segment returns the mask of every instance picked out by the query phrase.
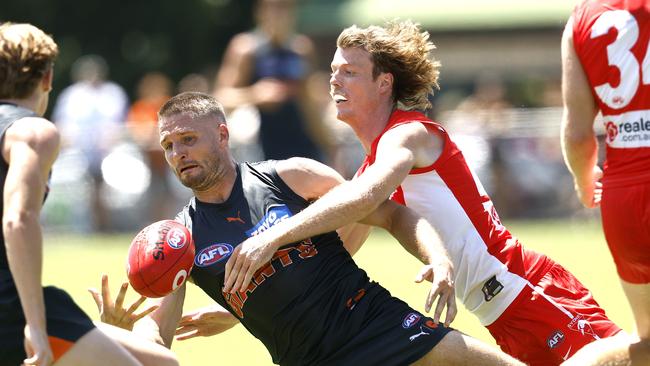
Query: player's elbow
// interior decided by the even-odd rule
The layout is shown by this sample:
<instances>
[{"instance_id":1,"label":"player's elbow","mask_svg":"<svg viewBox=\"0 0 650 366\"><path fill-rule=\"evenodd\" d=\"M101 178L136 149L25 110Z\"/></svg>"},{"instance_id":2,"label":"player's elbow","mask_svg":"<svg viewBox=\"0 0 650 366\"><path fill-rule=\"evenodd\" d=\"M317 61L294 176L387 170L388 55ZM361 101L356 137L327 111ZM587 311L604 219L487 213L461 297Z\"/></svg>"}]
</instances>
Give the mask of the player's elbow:
<instances>
[{"instance_id":1,"label":"player's elbow","mask_svg":"<svg viewBox=\"0 0 650 366\"><path fill-rule=\"evenodd\" d=\"M3 215L2 226L3 224L3 232L5 237L9 237L16 233L28 231L34 225L38 225L38 215L28 210L20 210L13 212L8 212Z\"/></svg>"},{"instance_id":2,"label":"player's elbow","mask_svg":"<svg viewBox=\"0 0 650 366\"><path fill-rule=\"evenodd\" d=\"M571 121L564 121L562 131L562 136L561 136L563 144L568 147L575 147L582 146L587 144L591 144L595 139L595 133L590 124L588 127L584 127L576 126L579 124Z\"/></svg>"}]
</instances>

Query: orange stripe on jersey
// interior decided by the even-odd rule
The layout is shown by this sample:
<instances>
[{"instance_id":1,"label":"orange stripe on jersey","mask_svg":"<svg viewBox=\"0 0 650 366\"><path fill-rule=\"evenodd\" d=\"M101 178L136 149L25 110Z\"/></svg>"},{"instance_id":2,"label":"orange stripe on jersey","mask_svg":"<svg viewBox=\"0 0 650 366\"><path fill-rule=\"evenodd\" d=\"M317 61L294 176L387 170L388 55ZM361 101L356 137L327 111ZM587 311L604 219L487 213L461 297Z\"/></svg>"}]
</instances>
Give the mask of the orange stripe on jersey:
<instances>
[{"instance_id":1,"label":"orange stripe on jersey","mask_svg":"<svg viewBox=\"0 0 650 366\"><path fill-rule=\"evenodd\" d=\"M61 357L69 350L73 347L75 343L70 341L55 337L49 335L48 339L52 350L54 361L57 361Z\"/></svg>"}]
</instances>

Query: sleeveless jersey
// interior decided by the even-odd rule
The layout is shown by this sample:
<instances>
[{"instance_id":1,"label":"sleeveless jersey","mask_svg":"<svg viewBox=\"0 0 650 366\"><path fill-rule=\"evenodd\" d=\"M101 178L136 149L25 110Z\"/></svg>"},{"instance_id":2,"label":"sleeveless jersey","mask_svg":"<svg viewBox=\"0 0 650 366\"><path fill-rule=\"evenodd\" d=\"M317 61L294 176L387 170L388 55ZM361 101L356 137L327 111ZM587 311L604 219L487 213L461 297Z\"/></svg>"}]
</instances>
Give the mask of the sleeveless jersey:
<instances>
[{"instance_id":1,"label":"sleeveless jersey","mask_svg":"<svg viewBox=\"0 0 650 366\"><path fill-rule=\"evenodd\" d=\"M374 163L377 146L384 133L390 129L406 123L422 123L433 133L439 133L444 138L444 148L438 160L431 166L413 169L391 196L392 200L409 207L428 220L438 231L447 248L454 265L456 294L465 307L477 316L484 326L495 321L513 301L528 281L536 283L552 265L546 257L531 251L526 251L501 223L492 202L478 179L468 166L461 152L442 127L419 112L396 110L391 116L386 128L373 142L370 155L366 157L356 176L361 174Z\"/></svg>"},{"instance_id":2,"label":"sleeveless jersey","mask_svg":"<svg viewBox=\"0 0 650 366\"><path fill-rule=\"evenodd\" d=\"M296 98L292 98L270 110L263 109L259 111L260 115L260 140L266 159L284 159L297 156L320 160L318 148L307 132L307 123L306 118ZM252 75L252 84L263 78L273 78L283 81L300 83L304 81L308 74L308 64L301 55L292 50L288 44L278 46L271 43L266 36L256 32L257 47L254 56Z\"/></svg>"},{"instance_id":3,"label":"sleeveless jersey","mask_svg":"<svg viewBox=\"0 0 650 366\"><path fill-rule=\"evenodd\" d=\"M650 41L650 2L635 0L606 0L602 1L586 1L577 6L573 13L573 38L575 50L585 71L595 99L602 114L607 134L606 138L607 146L604 169L603 186L611 187L650 182L650 109L650 56L648 45Z\"/></svg>"},{"instance_id":4,"label":"sleeveless jersey","mask_svg":"<svg viewBox=\"0 0 650 366\"><path fill-rule=\"evenodd\" d=\"M196 248L195 264L191 274L193 281L214 300L235 315L246 328L266 346L274 362L286 365L313 365L320 364L347 343L360 330L368 326L362 317L358 321L344 308L345 301L360 289L365 289L365 299L371 302L379 285L370 282L365 272L357 267L334 231L281 247L270 262L258 270L246 292L233 294L223 293L225 263L236 246L247 238L260 233L303 209L308 203L289 188L275 172L275 160L266 162L238 164L238 175L230 197L222 204L204 203L193 198L177 218L191 230Z\"/></svg>"},{"instance_id":5,"label":"sleeveless jersey","mask_svg":"<svg viewBox=\"0 0 650 366\"><path fill-rule=\"evenodd\" d=\"M31 110L11 104L5 103L0 103L0 138L4 139L4 136L8 128L16 121L25 117L37 117L37 115ZM7 270L8 275L10 273L7 258L4 236L0 230L0 270ZM0 158L0 186L4 187L5 182L9 167L8 163L2 158ZM3 199L3 195L0 195L0 217L2 217L4 204Z\"/></svg>"}]
</instances>

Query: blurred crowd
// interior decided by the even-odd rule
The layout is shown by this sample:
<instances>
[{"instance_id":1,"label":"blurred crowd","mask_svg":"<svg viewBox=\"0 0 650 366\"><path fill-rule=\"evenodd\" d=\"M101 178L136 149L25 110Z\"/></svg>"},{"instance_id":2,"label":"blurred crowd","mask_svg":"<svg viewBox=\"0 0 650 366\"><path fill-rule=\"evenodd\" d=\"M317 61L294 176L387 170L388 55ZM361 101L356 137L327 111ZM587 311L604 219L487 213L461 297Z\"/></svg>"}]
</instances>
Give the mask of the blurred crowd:
<instances>
[{"instance_id":1,"label":"blurred crowd","mask_svg":"<svg viewBox=\"0 0 650 366\"><path fill-rule=\"evenodd\" d=\"M135 230L153 221L173 217L192 194L172 177L158 143L157 112L161 105L174 94L186 91L196 91L213 94L225 107L229 117L232 149L238 161L251 161L302 156L319 160L333 167L349 180L363 159L364 151L347 125L336 120L334 107L329 94L329 72L319 68L314 49L311 39L294 31L294 1L278 0L261 0L255 11L255 28L233 37L215 74L191 73L177 81L157 69L142 75L135 90L128 91L110 79L110 67L100 55L84 55L71 68L71 84L60 93L54 102L51 119L59 126L65 145L53 170L51 198L45 208L46 227L85 232ZM432 98L434 108L429 112L432 118L447 126L504 216L531 217L570 215L578 212L578 202L573 199L572 179L564 167L559 145L559 128L561 104L559 79L537 86L538 93L532 96L521 92L521 86L496 74L487 73L477 77L474 84L451 88L445 87Z\"/></svg>"}]
</instances>

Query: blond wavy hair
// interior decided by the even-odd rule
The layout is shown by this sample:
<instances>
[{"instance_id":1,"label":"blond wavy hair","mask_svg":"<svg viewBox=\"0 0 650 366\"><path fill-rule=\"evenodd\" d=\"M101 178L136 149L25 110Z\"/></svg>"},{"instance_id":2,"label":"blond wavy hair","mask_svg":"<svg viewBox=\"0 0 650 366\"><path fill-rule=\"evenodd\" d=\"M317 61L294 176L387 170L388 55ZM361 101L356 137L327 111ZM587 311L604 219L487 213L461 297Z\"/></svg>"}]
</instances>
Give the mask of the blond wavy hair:
<instances>
[{"instance_id":1,"label":"blond wavy hair","mask_svg":"<svg viewBox=\"0 0 650 366\"><path fill-rule=\"evenodd\" d=\"M438 82L440 63L433 58L432 52L435 48L434 44L429 41L429 33L420 29L418 24L409 20L403 21L388 21L384 26L370 26L366 28L361 28L355 25L344 29L337 39L337 48L361 48L370 53L374 65L373 70L373 77L377 77L381 72L390 73L394 76L393 91L393 97L401 109L419 109L423 110L432 107L428 96L433 93L434 88L439 89Z\"/></svg>"},{"instance_id":2,"label":"blond wavy hair","mask_svg":"<svg viewBox=\"0 0 650 366\"><path fill-rule=\"evenodd\" d=\"M21 99L30 96L44 75L51 69L58 54L58 46L51 37L33 25L22 23L7 23L0 24L0 98L11 98Z\"/></svg>"}]
</instances>

